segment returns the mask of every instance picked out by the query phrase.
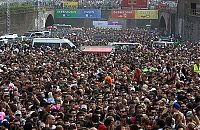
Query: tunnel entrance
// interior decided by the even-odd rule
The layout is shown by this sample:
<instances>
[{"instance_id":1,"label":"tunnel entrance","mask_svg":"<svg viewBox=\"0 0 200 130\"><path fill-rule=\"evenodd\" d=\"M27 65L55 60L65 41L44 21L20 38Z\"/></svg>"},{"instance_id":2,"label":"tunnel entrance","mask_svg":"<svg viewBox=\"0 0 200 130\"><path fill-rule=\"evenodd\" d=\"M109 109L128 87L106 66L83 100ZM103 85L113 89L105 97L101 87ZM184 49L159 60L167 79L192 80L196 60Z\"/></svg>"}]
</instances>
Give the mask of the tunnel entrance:
<instances>
[{"instance_id":1,"label":"tunnel entrance","mask_svg":"<svg viewBox=\"0 0 200 130\"><path fill-rule=\"evenodd\" d=\"M159 23L159 29L162 34L165 34L167 30L166 23L166 22L163 16L162 16Z\"/></svg>"},{"instance_id":2,"label":"tunnel entrance","mask_svg":"<svg viewBox=\"0 0 200 130\"><path fill-rule=\"evenodd\" d=\"M46 29L48 26L53 26L54 22L54 18L53 18L52 14L49 14L46 21L45 26Z\"/></svg>"}]
</instances>

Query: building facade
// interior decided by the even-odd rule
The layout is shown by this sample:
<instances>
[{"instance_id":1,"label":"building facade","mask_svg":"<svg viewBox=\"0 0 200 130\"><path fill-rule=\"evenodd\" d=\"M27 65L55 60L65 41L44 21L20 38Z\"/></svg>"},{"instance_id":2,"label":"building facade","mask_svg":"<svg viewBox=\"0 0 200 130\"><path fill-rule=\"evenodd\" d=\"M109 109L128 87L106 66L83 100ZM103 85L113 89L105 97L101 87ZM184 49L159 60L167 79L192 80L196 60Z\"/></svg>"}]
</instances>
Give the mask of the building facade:
<instances>
[{"instance_id":1,"label":"building facade","mask_svg":"<svg viewBox=\"0 0 200 130\"><path fill-rule=\"evenodd\" d=\"M200 42L200 0L179 0L178 7L178 34L182 36L185 40L192 41Z\"/></svg>"}]
</instances>

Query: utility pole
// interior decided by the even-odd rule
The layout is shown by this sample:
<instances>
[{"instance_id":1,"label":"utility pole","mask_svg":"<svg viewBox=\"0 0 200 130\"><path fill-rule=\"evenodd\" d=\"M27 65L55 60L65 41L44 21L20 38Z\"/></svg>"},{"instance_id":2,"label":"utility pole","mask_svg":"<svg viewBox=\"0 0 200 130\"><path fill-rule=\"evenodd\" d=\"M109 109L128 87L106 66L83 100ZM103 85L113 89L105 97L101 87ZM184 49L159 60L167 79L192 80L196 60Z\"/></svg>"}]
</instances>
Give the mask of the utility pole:
<instances>
[{"instance_id":1,"label":"utility pole","mask_svg":"<svg viewBox=\"0 0 200 130\"><path fill-rule=\"evenodd\" d=\"M6 7L7 21L7 32L9 35L10 31L10 0L7 0Z\"/></svg>"}]
</instances>

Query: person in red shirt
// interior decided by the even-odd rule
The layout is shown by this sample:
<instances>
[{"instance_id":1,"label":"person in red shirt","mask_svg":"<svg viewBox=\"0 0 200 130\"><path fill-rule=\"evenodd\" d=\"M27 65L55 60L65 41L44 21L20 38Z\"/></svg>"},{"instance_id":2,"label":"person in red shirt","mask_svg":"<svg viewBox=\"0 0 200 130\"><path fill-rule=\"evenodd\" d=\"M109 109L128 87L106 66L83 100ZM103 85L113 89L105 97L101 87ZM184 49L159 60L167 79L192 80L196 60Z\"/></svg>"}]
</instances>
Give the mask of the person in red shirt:
<instances>
[{"instance_id":1,"label":"person in red shirt","mask_svg":"<svg viewBox=\"0 0 200 130\"><path fill-rule=\"evenodd\" d=\"M141 70L138 68L136 68L134 72L134 80L138 82L136 83L140 83L141 79Z\"/></svg>"}]
</instances>

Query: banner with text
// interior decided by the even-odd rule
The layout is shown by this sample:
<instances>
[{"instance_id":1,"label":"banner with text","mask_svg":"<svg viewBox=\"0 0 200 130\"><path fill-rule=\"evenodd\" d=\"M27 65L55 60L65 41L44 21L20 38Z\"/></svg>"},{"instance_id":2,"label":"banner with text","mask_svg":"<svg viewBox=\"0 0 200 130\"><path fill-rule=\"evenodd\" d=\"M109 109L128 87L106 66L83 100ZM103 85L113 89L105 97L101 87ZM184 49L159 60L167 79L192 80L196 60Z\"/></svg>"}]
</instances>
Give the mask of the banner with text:
<instances>
[{"instance_id":1,"label":"banner with text","mask_svg":"<svg viewBox=\"0 0 200 130\"><path fill-rule=\"evenodd\" d=\"M109 20L108 23L110 25L125 25L125 21L119 20Z\"/></svg>"},{"instance_id":2,"label":"banner with text","mask_svg":"<svg viewBox=\"0 0 200 130\"><path fill-rule=\"evenodd\" d=\"M158 19L158 10L135 10L135 19Z\"/></svg>"},{"instance_id":3,"label":"banner with text","mask_svg":"<svg viewBox=\"0 0 200 130\"><path fill-rule=\"evenodd\" d=\"M55 14L55 18L101 18L101 10L95 9L78 9L80 10L72 9L56 9Z\"/></svg>"},{"instance_id":4,"label":"banner with text","mask_svg":"<svg viewBox=\"0 0 200 130\"><path fill-rule=\"evenodd\" d=\"M63 2L63 6L69 8L78 8L78 4L80 3L77 2Z\"/></svg>"},{"instance_id":5,"label":"banner with text","mask_svg":"<svg viewBox=\"0 0 200 130\"><path fill-rule=\"evenodd\" d=\"M117 19L134 19L135 15L134 11L132 10L112 10L112 18Z\"/></svg>"},{"instance_id":6,"label":"banner with text","mask_svg":"<svg viewBox=\"0 0 200 130\"><path fill-rule=\"evenodd\" d=\"M122 28L123 27L122 23L118 22L114 22L113 24L113 21L93 21L93 26L97 28Z\"/></svg>"},{"instance_id":7,"label":"banner with text","mask_svg":"<svg viewBox=\"0 0 200 130\"><path fill-rule=\"evenodd\" d=\"M93 21L93 26L96 27L107 27L108 25L108 21Z\"/></svg>"},{"instance_id":8,"label":"banner with text","mask_svg":"<svg viewBox=\"0 0 200 130\"><path fill-rule=\"evenodd\" d=\"M79 12L79 17L82 18L101 18L101 10L97 9L80 9Z\"/></svg>"},{"instance_id":9,"label":"banner with text","mask_svg":"<svg viewBox=\"0 0 200 130\"><path fill-rule=\"evenodd\" d=\"M62 9L56 9L55 14L55 18L78 18L79 17L79 13L78 10L74 10Z\"/></svg>"}]
</instances>

